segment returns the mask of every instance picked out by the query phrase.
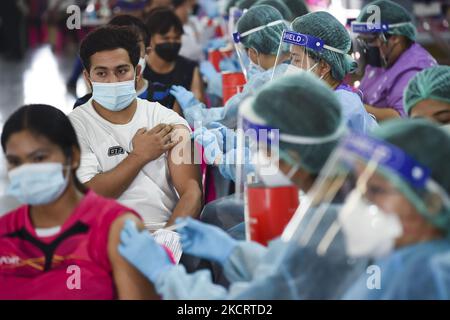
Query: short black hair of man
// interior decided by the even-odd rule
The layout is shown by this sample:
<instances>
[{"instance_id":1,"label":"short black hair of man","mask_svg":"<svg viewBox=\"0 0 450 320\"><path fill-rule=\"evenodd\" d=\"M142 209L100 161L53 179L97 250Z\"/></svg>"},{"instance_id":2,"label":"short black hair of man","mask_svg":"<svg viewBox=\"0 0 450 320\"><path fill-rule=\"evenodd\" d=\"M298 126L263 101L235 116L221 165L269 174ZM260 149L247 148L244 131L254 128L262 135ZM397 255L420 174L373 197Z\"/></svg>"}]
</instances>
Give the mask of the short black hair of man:
<instances>
[{"instance_id":1,"label":"short black hair of man","mask_svg":"<svg viewBox=\"0 0 450 320\"><path fill-rule=\"evenodd\" d=\"M116 26L106 25L91 31L81 43L79 55L85 68L89 73L91 65L90 57L98 52L119 49L121 48L127 51L131 62L134 67L136 67L140 58L140 49L138 41L139 41L138 35L129 27Z\"/></svg>"}]
</instances>

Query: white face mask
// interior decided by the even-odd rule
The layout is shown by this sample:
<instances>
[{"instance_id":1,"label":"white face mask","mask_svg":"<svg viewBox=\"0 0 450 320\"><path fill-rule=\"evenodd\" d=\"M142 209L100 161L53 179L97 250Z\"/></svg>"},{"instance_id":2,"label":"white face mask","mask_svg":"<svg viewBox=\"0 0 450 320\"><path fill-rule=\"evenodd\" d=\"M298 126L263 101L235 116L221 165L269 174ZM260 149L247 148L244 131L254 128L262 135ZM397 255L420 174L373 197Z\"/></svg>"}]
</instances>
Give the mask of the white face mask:
<instances>
[{"instance_id":1,"label":"white face mask","mask_svg":"<svg viewBox=\"0 0 450 320\"><path fill-rule=\"evenodd\" d=\"M285 75L291 75L300 73L305 72L309 72L313 73L313 71L318 64L318 62L317 62L310 68L306 70L305 70L301 68L291 64L289 65L288 66L284 74Z\"/></svg>"},{"instance_id":2,"label":"white face mask","mask_svg":"<svg viewBox=\"0 0 450 320\"><path fill-rule=\"evenodd\" d=\"M259 177L266 187L271 187L288 186L293 184L291 179L298 170L299 165L295 166L291 168L288 174L284 174L275 163L260 153L254 159L255 167Z\"/></svg>"},{"instance_id":3,"label":"white face mask","mask_svg":"<svg viewBox=\"0 0 450 320\"><path fill-rule=\"evenodd\" d=\"M341 225L345 238L347 253L350 257L370 257L375 258L387 255L394 249L396 239L402 235L403 229L401 222L396 214L389 214L382 211L379 207L372 204L365 200L359 191L354 188L347 197L345 202L338 214L338 219Z\"/></svg>"},{"instance_id":4,"label":"white face mask","mask_svg":"<svg viewBox=\"0 0 450 320\"><path fill-rule=\"evenodd\" d=\"M145 56L143 59L142 56L139 60L138 65L141 66L141 70L140 75L142 75L145 69L147 64L146 65L146 61Z\"/></svg>"},{"instance_id":5,"label":"white face mask","mask_svg":"<svg viewBox=\"0 0 450 320\"><path fill-rule=\"evenodd\" d=\"M22 203L32 205L43 205L53 202L61 196L67 188L69 180L70 168L66 166L67 172L65 176L63 172L64 166L60 163L40 163L36 164L25 164L8 172L10 183L6 191L7 194L12 196L19 200Z\"/></svg>"},{"instance_id":6,"label":"white face mask","mask_svg":"<svg viewBox=\"0 0 450 320\"><path fill-rule=\"evenodd\" d=\"M445 131L450 134L450 122L449 124L442 125L439 127Z\"/></svg>"}]
</instances>

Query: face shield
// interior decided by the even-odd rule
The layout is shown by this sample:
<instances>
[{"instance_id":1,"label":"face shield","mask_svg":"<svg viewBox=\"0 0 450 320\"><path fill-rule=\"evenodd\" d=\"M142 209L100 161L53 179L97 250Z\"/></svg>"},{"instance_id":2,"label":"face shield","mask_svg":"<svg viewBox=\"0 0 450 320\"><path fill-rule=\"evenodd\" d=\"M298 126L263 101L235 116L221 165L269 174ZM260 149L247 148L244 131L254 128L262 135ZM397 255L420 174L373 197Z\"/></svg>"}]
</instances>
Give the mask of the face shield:
<instances>
[{"instance_id":1,"label":"face shield","mask_svg":"<svg viewBox=\"0 0 450 320\"><path fill-rule=\"evenodd\" d=\"M298 187L291 179L300 168L300 162L295 160L296 155L280 148L280 142L296 145L317 145L334 141L340 138L346 131L344 124L330 136L316 137L306 137L281 133L279 129L268 126L265 121L253 112L252 106L254 99L249 97L242 104L239 111L237 135L236 176L236 195L244 198L246 206L246 217L249 239L265 245L271 240L280 235L298 207L300 200L300 195Z\"/></svg>"},{"instance_id":2,"label":"face shield","mask_svg":"<svg viewBox=\"0 0 450 320\"><path fill-rule=\"evenodd\" d=\"M414 208L429 221L435 221L435 225L444 224L440 220L447 216L441 213L450 210L448 195L430 177L430 170L418 163L398 148L390 144L370 137L353 134L344 138L327 163L314 186L308 194L306 204L299 210L286 228L282 237L283 241L295 243L299 247L312 247L319 256L334 254L337 248L348 258L376 258L388 255L397 245L401 237L408 234L409 230L404 228L404 221L412 212L406 212L404 208Z\"/></svg>"},{"instance_id":3,"label":"face shield","mask_svg":"<svg viewBox=\"0 0 450 320\"><path fill-rule=\"evenodd\" d=\"M279 75L284 76L306 71L309 72L314 72L318 65L320 60L313 56L310 52L316 52L318 57L323 50L328 50L345 55L346 52L328 45L321 39L313 36L291 31L285 31L282 35L279 46L277 57L274 64L277 65L283 60L284 55L281 49L282 49L283 45L289 45L290 49L291 59L290 63L284 72ZM275 68L272 76L272 80L275 76Z\"/></svg>"},{"instance_id":4,"label":"face shield","mask_svg":"<svg viewBox=\"0 0 450 320\"><path fill-rule=\"evenodd\" d=\"M276 20L265 25L254 28L242 33L237 32L233 33L233 38L235 46L236 53L242 69L247 81L252 73L252 69L257 69L256 72L260 71L260 72L264 71L259 61L259 54L256 49L252 48L255 52L256 57L257 61L251 61L249 56L249 52L250 48L245 47L241 41L246 37L254 33L259 32L265 29L281 24L285 24L285 20Z\"/></svg>"}]
</instances>

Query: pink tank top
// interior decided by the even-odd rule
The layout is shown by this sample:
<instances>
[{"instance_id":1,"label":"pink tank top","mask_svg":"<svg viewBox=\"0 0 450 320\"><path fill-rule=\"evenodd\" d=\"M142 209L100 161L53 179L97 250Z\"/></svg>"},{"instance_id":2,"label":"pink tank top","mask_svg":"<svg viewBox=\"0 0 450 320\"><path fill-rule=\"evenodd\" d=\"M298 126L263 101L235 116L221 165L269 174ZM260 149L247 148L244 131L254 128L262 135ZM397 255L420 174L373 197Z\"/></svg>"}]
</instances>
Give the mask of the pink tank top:
<instances>
[{"instance_id":1,"label":"pink tank top","mask_svg":"<svg viewBox=\"0 0 450 320\"><path fill-rule=\"evenodd\" d=\"M116 295L107 249L109 230L113 221L125 213L132 213L139 217L137 213L113 200L98 196L93 191L89 191L63 225L58 233L52 236L43 238L38 237L31 222L29 214L29 206L25 205L20 207L0 218L0 299L115 299Z\"/></svg>"}]
</instances>

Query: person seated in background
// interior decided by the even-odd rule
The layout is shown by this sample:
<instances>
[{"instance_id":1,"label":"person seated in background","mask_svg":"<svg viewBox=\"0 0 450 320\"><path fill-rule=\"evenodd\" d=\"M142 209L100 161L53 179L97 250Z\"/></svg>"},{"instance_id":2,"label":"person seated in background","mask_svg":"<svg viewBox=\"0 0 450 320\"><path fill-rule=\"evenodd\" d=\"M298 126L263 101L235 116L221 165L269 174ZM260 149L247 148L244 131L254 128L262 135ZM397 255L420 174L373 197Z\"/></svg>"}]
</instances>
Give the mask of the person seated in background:
<instances>
[{"instance_id":1,"label":"person seated in background","mask_svg":"<svg viewBox=\"0 0 450 320\"><path fill-rule=\"evenodd\" d=\"M364 93L363 98L367 111L375 116L378 121L399 117L406 117L403 105L403 92L410 79L417 73L436 64L435 59L422 47L416 41L416 28L413 23L411 15L401 6L389 0L379 0L370 3L361 10L356 22L364 25L369 32L359 34L357 39L367 48L377 48L380 62L379 66L366 65L364 74L359 89ZM380 11L381 24L378 31L374 29L373 18L373 6L377 6ZM381 30L383 24L388 31Z\"/></svg>"},{"instance_id":2,"label":"person seated in background","mask_svg":"<svg viewBox=\"0 0 450 320\"><path fill-rule=\"evenodd\" d=\"M203 60L204 58L202 43L204 41L202 37L204 32L208 33L206 29L202 30L198 20L193 17L193 10L196 0L172 0L171 2L174 9L174 12L178 17L182 23L184 32L181 38L181 48L179 54L184 57L194 61L199 62Z\"/></svg>"},{"instance_id":3,"label":"person seated in background","mask_svg":"<svg viewBox=\"0 0 450 320\"><path fill-rule=\"evenodd\" d=\"M143 10L142 11L142 17L144 20L146 16L152 11L157 8L165 7L169 7L171 4L171 0L147 0L146 5L145 5Z\"/></svg>"},{"instance_id":4,"label":"person seated in background","mask_svg":"<svg viewBox=\"0 0 450 320\"><path fill-rule=\"evenodd\" d=\"M168 8L158 8L147 15L146 25L149 36L147 55L147 66L144 72L144 78L149 81L148 100L158 102L164 106L182 115L182 111L175 99L169 92L172 85L179 85L193 92L196 98L203 101L204 97L203 86L197 63L179 55L181 44L181 37L183 33L183 26L180 20L174 12Z\"/></svg>"},{"instance_id":5,"label":"person seated in background","mask_svg":"<svg viewBox=\"0 0 450 320\"><path fill-rule=\"evenodd\" d=\"M436 66L424 70L416 74L414 78L409 82L404 94L404 101L405 113L412 118L426 118L440 124L450 133L450 66Z\"/></svg>"},{"instance_id":6,"label":"person seated in background","mask_svg":"<svg viewBox=\"0 0 450 320\"><path fill-rule=\"evenodd\" d=\"M77 174L83 184L104 196L114 198L137 211L141 214L148 229L157 230L173 223L176 217L187 215L195 217L199 214L202 204L202 193L199 169L192 160L183 158L191 156L190 129L186 121L173 111L164 107L158 103L136 98L135 86L141 68L139 64L140 50L136 33L126 27L108 26L96 29L85 38L80 47L80 55L85 69L83 73L86 81L91 85L93 96L87 103L75 109L69 116L77 133L81 148L81 163Z\"/></svg>"},{"instance_id":7,"label":"person seated in background","mask_svg":"<svg viewBox=\"0 0 450 320\"><path fill-rule=\"evenodd\" d=\"M6 193L17 198L23 205L0 218L0 256L3 260L0 264L0 299L139 299L158 298L151 285L142 274L121 257L117 249L121 229L126 219L134 221L139 229L145 228L141 219L135 211L126 207L111 199L106 199L87 189L76 177L76 171L80 165L80 148L74 128L64 113L56 108L46 105L26 105L15 111L5 123L1 137L1 144L6 157L10 182ZM76 275L76 269L68 269L72 266L77 266L81 281L69 281L68 277ZM77 290L70 290L68 283L72 283Z\"/></svg>"}]
</instances>

